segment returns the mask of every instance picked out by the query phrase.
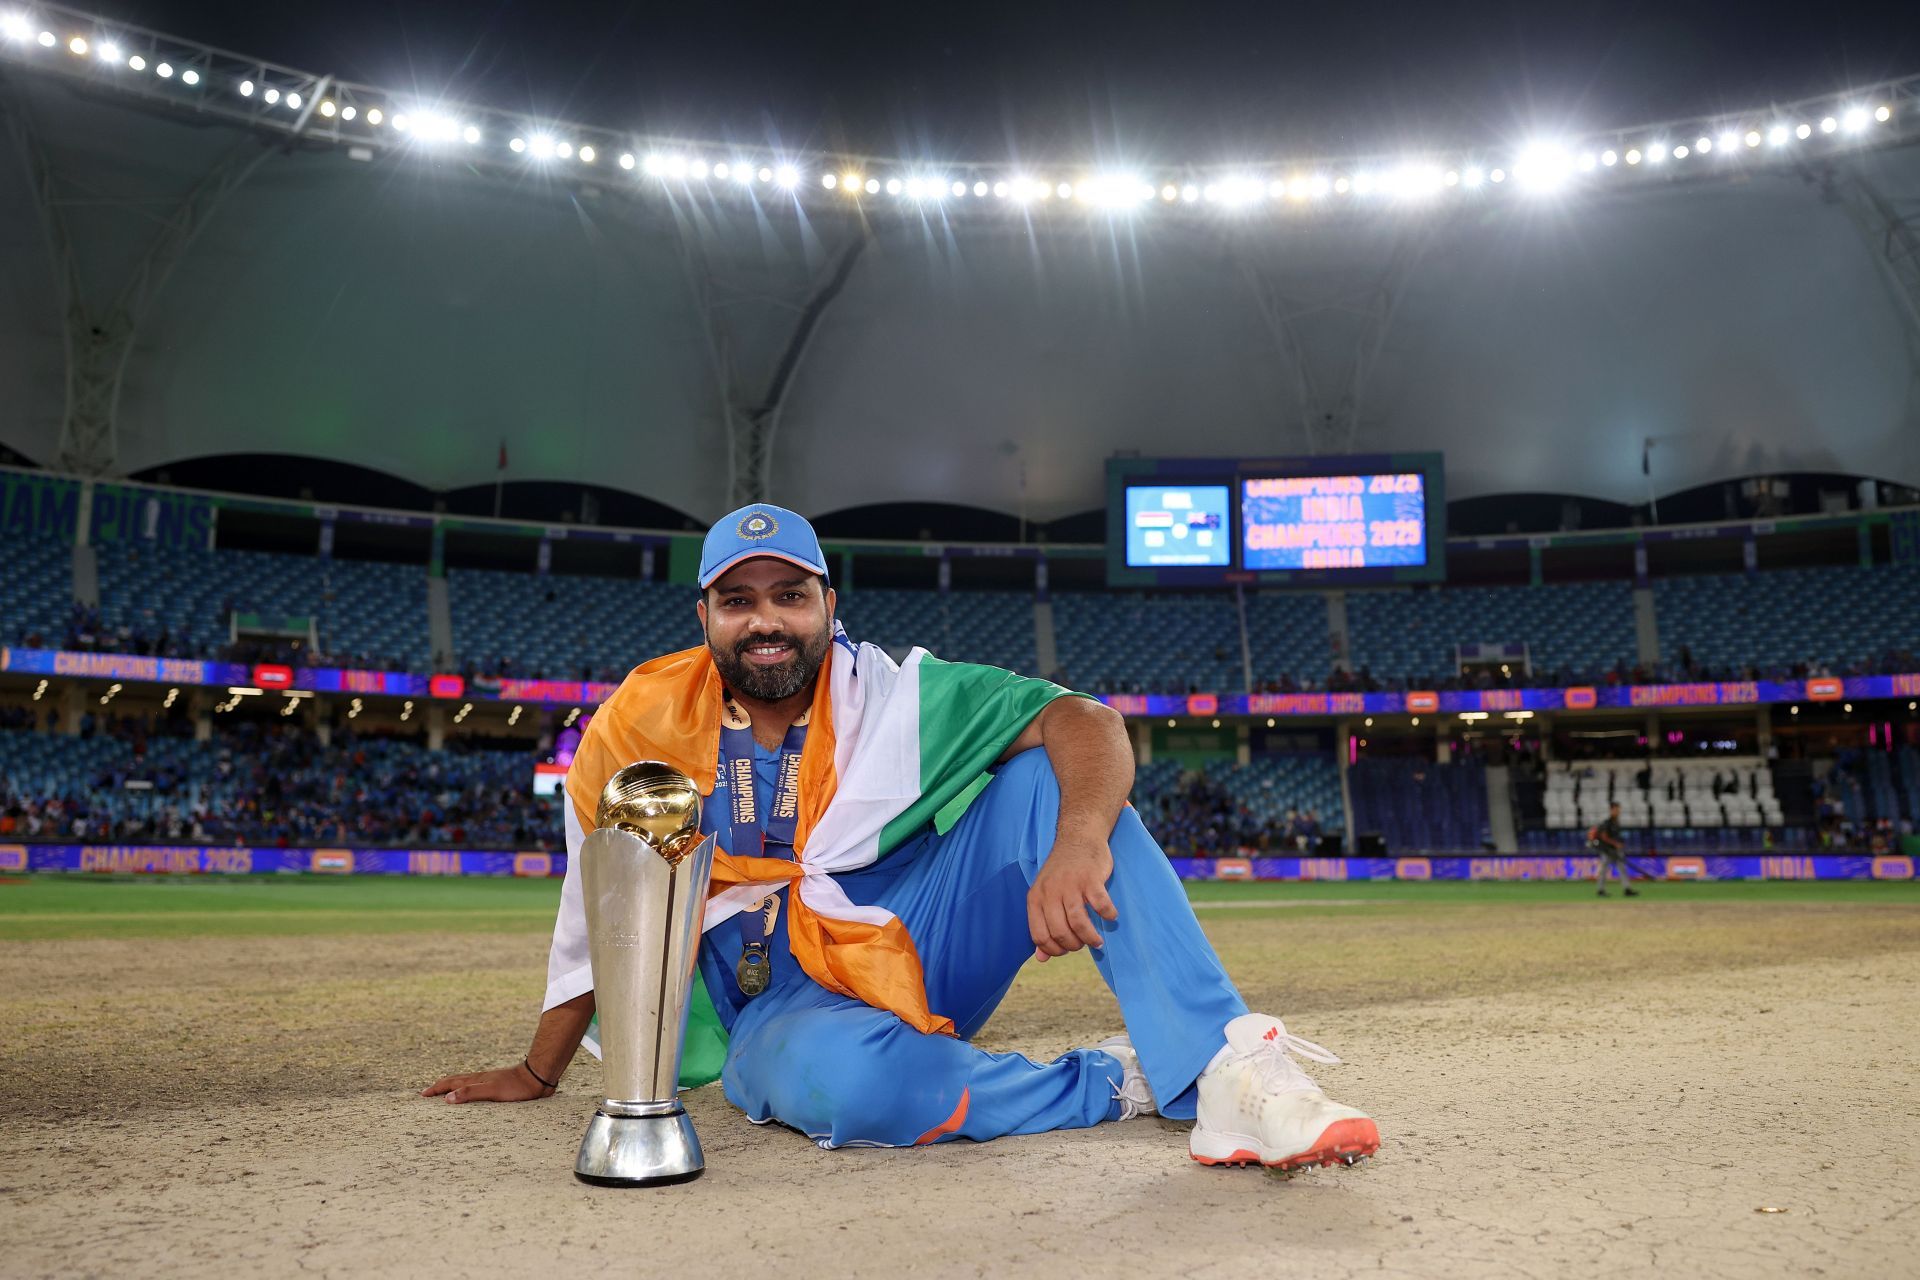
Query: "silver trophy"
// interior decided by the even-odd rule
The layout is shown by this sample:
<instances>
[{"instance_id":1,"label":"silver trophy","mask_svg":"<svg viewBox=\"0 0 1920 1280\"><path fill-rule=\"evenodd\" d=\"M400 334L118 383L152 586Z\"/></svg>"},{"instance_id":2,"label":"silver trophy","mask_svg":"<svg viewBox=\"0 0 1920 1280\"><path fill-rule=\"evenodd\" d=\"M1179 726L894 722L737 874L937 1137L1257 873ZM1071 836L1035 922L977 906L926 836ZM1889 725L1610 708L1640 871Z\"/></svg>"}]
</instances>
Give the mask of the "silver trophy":
<instances>
[{"instance_id":1,"label":"silver trophy","mask_svg":"<svg viewBox=\"0 0 1920 1280\"><path fill-rule=\"evenodd\" d=\"M702 934L704 908L716 844L699 832L701 798L690 777L663 763L643 760L620 769L606 784L598 804L595 831L581 844L580 867L607 1095L594 1115L580 1146L575 1173L583 1182L612 1186L666 1185L696 1178L704 1169L703 1152L677 1091L693 971Z\"/></svg>"}]
</instances>

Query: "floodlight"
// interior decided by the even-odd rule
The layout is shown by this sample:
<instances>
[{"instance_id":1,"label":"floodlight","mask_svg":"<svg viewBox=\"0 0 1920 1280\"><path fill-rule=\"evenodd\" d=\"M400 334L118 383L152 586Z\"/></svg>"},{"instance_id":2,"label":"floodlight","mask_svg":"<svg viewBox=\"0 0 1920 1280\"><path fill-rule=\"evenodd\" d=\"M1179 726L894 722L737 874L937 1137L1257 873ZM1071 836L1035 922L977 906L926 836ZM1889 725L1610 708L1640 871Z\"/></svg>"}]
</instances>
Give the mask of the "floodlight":
<instances>
[{"instance_id":1,"label":"floodlight","mask_svg":"<svg viewBox=\"0 0 1920 1280\"><path fill-rule=\"evenodd\" d=\"M973 195L977 198L983 198L988 194L989 188L987 183L983 180L974 182L972 189Z\"/></svg>"},{"instance_id":2,"label":"floodlight","mask_svg":"<svg viewBox=\"0 0 1920 1280\"><path fill-rule=\"evenodd\" d=\"M1686 159L1691 153L1690 148L1683 144L1674 148L1673 153L1674 158L1679 159Z\"/></svg>"},{"instance_id":3,"label":"floodlight","mask_svg":"<svg viewBox=\"0 0 1920 1280\"><path fill-rule=\"evenodd\" d=\"M1351 183L1349 178L1342 176L1335 180L1334 185L1334 190L1340 194L1345 194L1349 192L1351 188Z\"/></svg>"},{"instance_id":4,"label":"floodlight","mask_svg":"<svg viewBox=\"0 0 1920 1280\"><path fill-rule=\"evenodd\" d=\"M1499 168L1494 168L1488 175L1490 181L1497 184L1504 182L1507 175L1503 169Z\"/></svg>"},{"instance_id":5,"label":"floodlight","mask_svg":"<svg viewBox=\"0 0 1920 1280\"><path fill-rule=\"evenodd\" d=\"M51 48L56 42L54 35L49 31L44 30L39 33L37 38L38 42L41 46Z\"/></svg>"},{"instance_id":6,"label":"floodlight","mask_svg":"<svg viewBox=\"0 0 1920 1280\"><path fill-rule=\"evenodd\" d=\"M372 126L380 126L385 118L383 113L378 107L368 109L366 115L368 124Z\"/></svg>"},{"instance_id":7,"label":"floodlight","mask_svg":"<svg viewBox=\"0 0 1920 1280\"><path fill-rule=\"evenodd\" d=\"M641 167L647 175L657 176L662 173L664 166L662 159L657 155L651 153L644 157Z\"/></svg>"},{"instance_id":8,"label":"floodlight","mask_svg":"<svg viewBox=\"0 0 1920 1280\"><path fill-rule=\"evenodd\" d=\"M885 188L888 194L897 196L903 191L903 183L897 178L889 178L885 184Z\"/></svg>"},{"instance_id":9,"label":"floodlight","mask_svg":"<svg viewBox=\"0 0 1920 1280\"><path fill-rule=\"evenodd\" d=\"M1179 194L1179 189L1170 183L1161 188L1161 198L1166 201L1170 202L1176 199Z\"/></svg>"},{"instance_id":10,"label":"floodlight","mask_svg":"<svg viewBox=\"0 0 1920 1280\"><path fill-rule=\"evenodd\" d=\"M1796 137L1802 140L1809 138L1812 132L1811 126L1803 122L1796 127L1794 132Z\"/></svg>"},{"instance_id":11,"label":"floodlight","mask_svg":"<svg viewBox=\"0 0 1920 1280\"><path fill-rule=\"evenodd\" d=\"M880 189L880 185L877 179L869 178L864 185L865 191L869 194L876 194Z\"/></svg>"},{"instance_id":12,"label":"floodlight","mask_svg":"<svg viewBox=\"0 0 1920 1280\"><path fill-rule=\"evenodd\" d=\"M993 193L996 198L1006 198L1009 193L1009 186L1007 182L1003 181L998 181L993 184Z\"/></svg>"},{"instance_id":13,"label":"floodlight","mask_svg":"<svg viewBox=\"0 0 1920 1280\"><path fill-rule=\"evenodd\" d=\"M664 171L667 177L678 179L682 179L686 177L688 170L688 163L685 157L674 155L665 158L663 162Z\"/></svg>"},{"instance_id":14,"label":"floodlight","mask_svg":"<svg viewBox=\"0 0 1920 1280\"><path fill-rule=\"evenodd\" d=\"M341 108L340 117L343 121L351 121L355 119L357 114L356 108L350 105Z\"/></svg>"},{"instance_id":15,"label":"floodlight","mask_svg":"<svg viewBox=\"0 0 1920 1280\"><path fill-rule=\"evenodd\" d=\"M1890 106L1883 104L1876 108L1873 114L1873 118L1880 123L1886 123L1890 121L1892 113Z\"/></svg>"},{"instance_id":16,"label":"floodlight","mask_svg":"<svg viewBox=\"0 0 1920 1280\"><path fill-rule=\"evenodd\" d=\"M754 172L750 163L742 161L734 163L732 170L734 180L743 185L750 185L754 179Z\"/></svg>"},{"instance_id":17,"label":"floodlight","mask_svg":"<svg viewBox=\"0 0 1920 1280\"><path fill-rule=\"evenodd\" d=\"M1694 150L1700 154L1706 154L1711 152L1714 145L1711 138L1702 134L1694 143Z\"/></svg>"},{"instance_id":18,"label":"floodlight","mask_svg":"<svg viewBox=\"0 0 1920 1280\"><path fill-rule=\"evenodd\" d=\"M635 166L635 159L631 153L623 153L619 158L618 163L620 168L624 170L631 171Z\"/></svg>"},{"instance_id":19,"label":"floodlight","mask_svg":"<svg viewBox=\"0 0 1920 1280\"><path fill-rule=\"evenodd\" d=\"M573 154L573 148L570 143L562 141L555 144L554 149L555 154L561 159L571 158Z\"/></svg>"},{"instance_id":20,"label":"floodlight","mask_svg":"<svg viewBox=\"0 0 1920 1280\"><path fill-rule=\"evenodd\" d=\"M130 57L128 61L129 67L136 71L144 70L147 64L144 58L137 54Z\"/></svg>"},{"instance_id":21,"label":"floodlight","mask_svg":"<svg viewBox=\"0 0 1920 1280\"><path fill-rule=\"evenodd\" d=\"M509 149L516 154L524 153L527 145L525 140L520 137L516 136L509 140Z\"/></svg>"},{"instance_id":22,"label":"floodlight","mask_svg":"<svg viewBox=\"0 0 1920 1280\"><path fill-rule=\"evenodd\" d=\"M21 14L10 13L0 17L0 33L10 40L25 41L32 36L32 27Z\"/></svg>"},{"instance_id":23,"label":"floodlight","mask_svg":"<svg viewBox=\"0 0 1920 1280\"><path fill-rule=\"evenodd\" d=\"M194 68L187 68L181 74L181 79L182 83L188 86L194 86L198 84L200 79L199 73Z\"/></svg>"},{"instance_id":24,"label":"floodlight","mask_svg":"<svg viewBox=\"0 0 1920 1280\"><path fill-rule=\"evenodd\" d=\"M297 92L289 92L286 96L286 102L289 109L297 110L301 107L302 101L301 95ZM157 70L161 75L166 75L169 69L168 64L162 63Z\"/></svg>"},{"instance_id":25,"label":"floodlight","mask_svg":"<svg viewBox=\"0 0 1920 1280\"><path fill-rule=\"evenodd\" d=\"M278 103L281 95L278 89L273 87L268 87L262 95L265 102L270 105Z\"/></svg>"},{"instance_id":26,"label":"floodlight","mask_svg":"<svg viewBox=\"0 0 1920 1280\"><path fill-rule=\"evenodd\" d=\"M1659 163L1668 158L1671 153L1667 144L1663 142L1655 142L1650 144L1647 150L1647 159L1649 163Z\"/></svg>"},{"instance_id":27,"label":"floodlight","mask_svg":"<svg viewBox=\"0 0 1920 1280\"><path fill-rule=\"evenodd\" d=\"M156 75L164 79L173 77L174 69L170 63L162 61L155 68ZM298 106L298 94L289 94L289 106Z\"/></svg>"},{"instance_id":28,"label":"floodlight","mask_svg":"<svg viewBox=\"0 0 1920 1280\"><path fill-rule=\"evenodd\" d=\"M702 159L696 157L689 162L688 167L689 174L696 180L703 180L708 177L710 170L708 164Z\"/></svg>"},{"instance_id":29,"label":"floodlight","mask_svg":"<svg viewBox=\"0 0 1920 1280\"><path fill-rule=\"evenodd\" d=\"M1762 140L1761 135L1757 130L1749 130L1744 136L1745 145L1750 148L1754 148L1758 146Z\"/></svg>"},{"instance_id":30,"label":"floodlight","mask_svg":"<svg viewBox=\"0 0 1920 1280\"><path fill-rule=\"evenodd\" d=\"M590 145L582 145L578 151L579 158L582 163L591 164L597 161L597 149ZM471 141L476 139L468 139Z\"/></svg>"},{"instance_id":31,"label":"floodlight","mask_svg":"<svg viewBox=\"0 0 1920 1280\"><path fill-rule=\"evenodd\" d=\"M1057 186L1056 191L1059 197L1063 199L1068 199L1072 197L1074 189L1071 183L1062 182Z\"/></svg>"},{"instance_id":32,"label":"floodlight","mask_svg":"<svg viewBox=\"0 0 1920 1280\"><path fill-rule=\"evenodd\" d=\"M960 181L955 181L952 185L951 189L953 194L957 197L964 197L968 189L965 183Z\"/></svg>"},{"instance_id":33,"label":"floodlight","mask_svg":"<svg viewBox=\"0 0 1920 1280\"><path fill-rule=\"evenodd\" d=\"M1362 173L1354 176L1352 183L1352 189L1355 195L1367 195L1373 190L1375 184L1374 179L1370 174Z\"/></svg>"},{"instance_id":34,"label":"floodlight","mask_svg":"<svg viewBox=\"0 0 1920 1280\"><path fill-rule=\"evenodd\" d=\"M731 168L725 161L714 163L712 172L716 179L724 180L728 178L732 172ZM585 158L583 148L583 159Z\"/></svg>"},{"instance_id":35,"label":"floodlight","mask_svg":"<svg viewBox=\"0 0 1920 1280\"><path fill-rule=\"evenodd\" d=\"M1591 152L1583 152L1579 159L1578 168L1583 172L1591 172L1597 165L1597 156Z\"/></svg>"},{"instance_id":36,"label":"floodlight","mask_svg":"<svg viewBox=\"0 0 1920 1280\"><path fill-rule=\"evenodd\" d=\"M783 165L775 173L775 179L781 187L790 189L797 185L799 178L798 172L792 165Z\"/></svg>"},{"instance_id":37,"label":"floodlight","mask_svg":"<svg viewBox=\"0 0 1920 1280\"><path fill-rule=\"evenodd\" d=\"M1199 190L1195 185L1187 184L1181 188L1181 197L1183 201L1191 203L1197 199L1199 195Z\"/></svg>"},{"instance_id":38,"label":"floodlight","mask_svg":"<svg viewBox=\"0 0 1920 1280\"><path fill-rule=\"evenodd\" d=\"M841 188L853 197L858 195L862 180L858 174L849 173L841 176L840 180Z\"/></svg>"},{"instance_id":39,"label":"floodlight","mask_svg":"<svg viewBox=\"0 0 1920 1280\"><path fill-rule=\"evenodd\" d=\"M1838 123L1834 117L1830 115L1822 118L1819 124L1819 127L1822 133L1830 134L1834 132Z\"/></svg>"},{"instance_id":40,"label":"floodlight","mask_svg":"<svg viewBox=\"0 0 1920 1280\"><path fill-rule=\"evenodd\" d=\"M1560 186L1567 177L1571 166L1567 154L1556 146L1548 144L1534 147L1522 153L1516 162L1514 172L1516 179L1531 189L1545 190Z\"/></svg>"},{"instance_id":41,"label":"floodlight","mask_svg":"<svg viewBox=\"0 0 1920 1280\"><path fill-rule=\"evenodd\" d=\"M1775 125L1769 131L1767 137L1771 146L1782 146L1787 142L1790 135L1785 125Z\"/></svg>"},{"instance_id":42,"label":"floodlight","mask_svg":"<svg viewBox=\"0 0 1920 1280\"><path fill-rule=\"evenodd\" d=\"M823 187L830 190L836 188L838 184L838 178L833 174L829 173L822 176L821 181Z\"/></svg>"},{"instance_id":43,"label":"floodlight","mask_svg":"<svg viewBox=\"0 0 1920 1280\"><path fill-rule=\"evenodd\" d=\"M529 149L534 156L540 158L546 158L552 155L554 151L554 142L551 137L544 135L536 135L529 140ZM398 118L396 118L396 127L398 127Z\"/></svg>"},{"instance_id":44,"label":"floodlight","mask_svg":"<svg viewBox=\"0 0 1920 1280\"><path fill-rule=\"evenodd\" d=\"M336 108L334 103L330 100L323 100L318 107L318 111L323 117L332 118L336 115Z\"/></svg>"},{"instance_id":45,"label":"floodlight","mask_svg":"<svg viewBox=\"0 0 1920 1280\"><path fill-rule=\"evenodd\" d=\"M1204 186L1202 193L1205 200L1209 202L1213 201L1219 193L1219 184L1215 183L1209 183Z\"/></svg>"},{"instance_id":46,"label":"floodlight","mask_svg":"<svg viewBox=\"0 0 1920 1280\"><path fill-rule=\"evenodd\" d=\"M1845 128L1849 132L1857 132L1865 127L1868 121L1868 114L1864 108L1856 107L1846 111L1844 117Z\"/></svg>"},{"instance_id":47,"label":"floodlight","mask_svg":"<svg viewBox=\"0 0 1920 1280\"><path fill-rule=\"evenodd\" d=\"M754 176L762 183L774 181L776 177L775 171L769 167L761 167ZM794 183L787 177L792 171L783 166L779 176L781 186L790 186Z\"/></svg>"},{"instance_id":48,"label":"floodlight","mask_svg":"<svg viewBox=\"0 0 1920 1280\"><path fill-rule=\"evenodd\" d=\"M1626 164L1633 165L1638 165L1642 159L1642 152L1637 148L1628 150L1625 156Z\"/></svg>"},{"instance_id":49,"label":"floodlight","mask_svg":"<svg viewBox=\"0 0 1920 1280\"><path fill-rule=\"evenodd\" d=\"M98 58L109 63L119 63L122 59L122 53L119 46L111 42L106 42L97 46L96 53Z\"/></svg>"},{"instance_id":50,"label":"floodlight","mask_svg":"<svg viewBox=\"0 0 1920 1280\"><path fill-rule=\"evenodd\" d=\"M392 127L398 132L406 133L412 128L410 118L404 113L396 113L392 119Z\"/></svg>"},{"instance_id":51,"label":"floodlight","mask_svg":"<svg viewBox=\"0 0 1920 1280\"><path fill-rule=\"evenodd\" d=\"M89 44L85 37L76 35L69 40L68 47L71 53L76 56L83 56L88 52Z\"/></svg>"}]
</instances>

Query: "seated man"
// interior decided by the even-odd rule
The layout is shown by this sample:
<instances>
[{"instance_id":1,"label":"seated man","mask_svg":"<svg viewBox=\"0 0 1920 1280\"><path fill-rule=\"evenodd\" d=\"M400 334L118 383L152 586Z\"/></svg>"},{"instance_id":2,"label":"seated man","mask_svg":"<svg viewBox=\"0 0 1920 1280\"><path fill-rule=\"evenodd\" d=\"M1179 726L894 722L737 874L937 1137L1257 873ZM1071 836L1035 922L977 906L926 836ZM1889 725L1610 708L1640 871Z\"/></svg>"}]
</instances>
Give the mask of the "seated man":
<instances>
[{"instance_id":1,"label":"seated man","mask_svg":"<svg viewBox=\"0 0 1920 1280\"><path fill-rule=\"evenodd\" d=\"M1361 1112L1329 1101L1290 1056L1339 1061L1268 1016L1249 1012L1202 933L1168 861L1129 806L1133 751L1119 714L1047 682L914 652L898 667L878 647L853 644L833 620L836 600L814 531L792 511L758 504L723 517L704 542L697 610L707 644L639 666L593 718L567 775L569 861L550 957L545 1009L521 1065L441 1079L423 1092L457 1103L548 1097L590 1028L594 998L577 857L607 777L635 759L659 758L688 774L704 794L702 829L720 836L681 1085L722 1078L726 1097L756 1122L779 1121L825 1146L920 1144L1080 1127L1152 1112L1195 1121L1189 1152L1200 1163L1296 1167L1354 1161L1377 1150L1377 1126ZM970 1045L1029 956L1044 961L1087 947L1118 999L1128 1034L1043 1064Z\"/></svg>"}]
</instances>

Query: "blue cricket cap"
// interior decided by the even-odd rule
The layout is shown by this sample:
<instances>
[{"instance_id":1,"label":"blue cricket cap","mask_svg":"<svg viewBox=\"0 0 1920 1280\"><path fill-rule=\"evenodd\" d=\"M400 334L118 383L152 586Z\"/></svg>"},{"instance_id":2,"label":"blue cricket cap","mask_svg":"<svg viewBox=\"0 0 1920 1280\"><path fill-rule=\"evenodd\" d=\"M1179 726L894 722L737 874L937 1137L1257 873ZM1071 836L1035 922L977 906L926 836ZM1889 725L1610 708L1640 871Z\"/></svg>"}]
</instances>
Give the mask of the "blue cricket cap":
<instances>
[{"instance_id":1,"label":"blue cricket cap","mask_svg":"<svg viewBox=\"0 0 1920 1280\"><path fill-rule=\"evenodd\" d=\"M767 556L784 560L827 579L827 565L817 537L810 523L795 512L768 504L749 504L721 518L709 530L704 541L698 581L703 591L732 567L748 559Z\"/></svg>"}]
</instances>

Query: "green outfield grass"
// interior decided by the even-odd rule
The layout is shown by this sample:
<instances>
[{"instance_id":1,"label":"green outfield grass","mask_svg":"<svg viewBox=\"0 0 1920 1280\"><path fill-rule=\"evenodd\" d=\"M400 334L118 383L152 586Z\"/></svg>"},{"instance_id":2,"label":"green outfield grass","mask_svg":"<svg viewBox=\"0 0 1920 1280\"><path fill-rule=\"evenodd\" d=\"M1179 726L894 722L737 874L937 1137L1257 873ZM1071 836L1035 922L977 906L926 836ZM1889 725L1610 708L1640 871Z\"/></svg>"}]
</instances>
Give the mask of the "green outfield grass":
<instances>
[{"instance_id":1,"label":"green outfield grass","mask_svg":"<svg viewBox=\"0 0 1920 1280\"><path fill-rule=\"evenodd\" d=\"M0 883L0 939L99 938L482 932L545 933L552 925L560 884L555 880L407 877L113 877L38 875ZM1492 904L1561 904L1593 897L1586 882L1194 882L1187 887L1196 907L1208 916L1380 912L1418 914ZM1833 903L1920 903L1920 882L1832 882L1662 883L1645 887L1647 900L1698 902Z\"/></svg>"}]
</instances>

